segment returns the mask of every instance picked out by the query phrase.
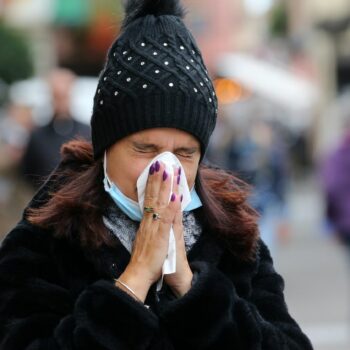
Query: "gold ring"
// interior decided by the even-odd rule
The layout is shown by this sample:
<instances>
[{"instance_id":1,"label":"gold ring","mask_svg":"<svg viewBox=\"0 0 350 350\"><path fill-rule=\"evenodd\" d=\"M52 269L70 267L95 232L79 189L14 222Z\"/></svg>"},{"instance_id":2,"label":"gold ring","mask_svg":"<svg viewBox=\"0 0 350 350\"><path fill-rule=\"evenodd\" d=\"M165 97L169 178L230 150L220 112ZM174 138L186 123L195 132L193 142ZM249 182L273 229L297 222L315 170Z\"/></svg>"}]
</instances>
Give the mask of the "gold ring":
<instances>
[{"instance_id":1,"label":"gold ring","mask_svg":"<svg viewBox=\"0 0 350 350\"><path fill-rule=\"evenodd\" d=\"M153 213L154 212L154 208L152 207L144 207L144 211L148 213Z\"/></svg>"},{"instance_id":2,"label":"gold ring","mask_svg":"<svg viewBox=\"0 0 350 350\"><path fill-rule=\"evenodd\" d=\"M152 217L154 221L158 220L162 217L157 213L153 213L153 216Z\"/></svg>"}]
</instances>

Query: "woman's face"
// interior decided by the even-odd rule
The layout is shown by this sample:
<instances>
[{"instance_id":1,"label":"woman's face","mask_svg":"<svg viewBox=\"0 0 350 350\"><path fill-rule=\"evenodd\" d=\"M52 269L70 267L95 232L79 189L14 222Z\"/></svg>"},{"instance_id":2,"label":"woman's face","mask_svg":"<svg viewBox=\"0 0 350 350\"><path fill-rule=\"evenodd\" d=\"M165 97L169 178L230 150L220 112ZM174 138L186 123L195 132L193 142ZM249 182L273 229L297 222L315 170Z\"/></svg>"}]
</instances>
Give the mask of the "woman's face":
<instances>
[{"instance_id":1,"label":"woman's face","mask_svg":"<svg viewBox=\"0 0 350 350\"><path fill-rule=\"evenodd\" d=\"M137 201L137 192L136 183L139 176L152 159L158 155L166 151L172 152L180 161L185 171L189 188L193 188L197 172L200 155L200 143L195 137L188 133L174 128L156 128L152 129L146 129L123 138L108 149L107 154L107 172L109 177L127 197Z\"/></svg>"}]
</instances>

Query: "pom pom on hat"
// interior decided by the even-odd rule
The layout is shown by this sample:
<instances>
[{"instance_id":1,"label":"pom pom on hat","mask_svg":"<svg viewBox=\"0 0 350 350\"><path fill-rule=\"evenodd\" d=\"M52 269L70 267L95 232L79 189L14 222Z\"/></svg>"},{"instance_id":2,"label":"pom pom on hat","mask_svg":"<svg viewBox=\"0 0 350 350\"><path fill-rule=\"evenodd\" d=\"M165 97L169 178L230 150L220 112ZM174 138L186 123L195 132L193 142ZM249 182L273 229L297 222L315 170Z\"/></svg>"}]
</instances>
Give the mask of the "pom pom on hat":
<instances>
[{"instance_id":1,"label":"pom pom on hat","mask_svg":"<svg viewBox=\"0 0 350 350\"><path fill-rule=\"evenodd\" d=\"M126 0L125 3L125 18L122 27L124 28L137 19L149 15L159 16L166 15L170 15L178 17L183 18L185 14L184 10L179 0Z\"/></svg>"}]
</instances>

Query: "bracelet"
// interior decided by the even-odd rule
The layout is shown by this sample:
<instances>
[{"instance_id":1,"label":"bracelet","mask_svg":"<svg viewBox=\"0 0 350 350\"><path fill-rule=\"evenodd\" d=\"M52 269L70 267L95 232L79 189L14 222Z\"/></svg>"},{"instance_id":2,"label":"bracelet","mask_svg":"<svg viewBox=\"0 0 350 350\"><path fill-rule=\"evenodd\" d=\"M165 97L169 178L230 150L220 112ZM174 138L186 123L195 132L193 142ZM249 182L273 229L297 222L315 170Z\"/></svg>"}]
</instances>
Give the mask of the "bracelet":
<instances>
[{"instance_id":1,"label":"bracelet","mask_svg":"<svg viewBox=\"0 0 350 350\"><path fill-rule=\"evenodd\" d=\"M142 303L148 310L149 306L145 304L141 301L133 290L126 284L118 279L115 280L115 281L123 286L133 295L135 299L141 303Z\"/></svg>"}]
</instances>

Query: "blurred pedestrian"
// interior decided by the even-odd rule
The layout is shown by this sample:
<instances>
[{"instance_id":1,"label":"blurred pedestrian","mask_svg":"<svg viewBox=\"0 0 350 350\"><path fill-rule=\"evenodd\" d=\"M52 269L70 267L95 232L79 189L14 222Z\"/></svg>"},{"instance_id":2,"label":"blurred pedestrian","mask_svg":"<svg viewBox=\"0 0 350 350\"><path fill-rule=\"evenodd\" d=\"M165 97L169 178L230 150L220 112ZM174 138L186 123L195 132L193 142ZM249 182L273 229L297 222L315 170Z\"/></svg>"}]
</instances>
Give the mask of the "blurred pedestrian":
<instances>
[{"instance_id":1,"label":"blurred pedestrian","mask_svg":"<svg viewBox=\"0 0 350 350\"><path fill-rule=\"evenodd\" d=\"M324 190L326 206L326 218L329 224L328 227L330 231L334 232L347 249L350 259L350 123L348 123L345 128L345 132L341 140L335 149L326 156L321 168L321 183Z\"/></svg>"},{"instance_id":2,"label":"blurred pedestrian","mask_svg":"<svg viewBox=\"0 0 350 350\"><path fill-rule=\"evenodd\" d=\"M72 115L70 110L72 89L76 78L72 72L66 69L57 68L50 73L47 79L52 98L53 116L48 124L35 130L31 136L22 163L22 171L25 177L34 187L38 187L43 181L58 164L60 159L60 149L63 144L71 139L79 136L86 139L90 139L90 130L88 126L75 120Z\"/></svg>"},{"instance_id":3,"label":"blurred pedestrian","mask_svg":"<svg viewBox=\"0 0 350 350\"><path fill-rule=\"evenodd\" d=\"M216 126L209 143L208 150L206 153L204 161L207 163L214 164L222 169L226 169L227 167L226 151L231 141L234 130L230 125L227 120L222 114L218 114Z\"/></svg>"},{"instance_id":4,"label":"blurred pedestrian","mask_svg":"<svg viewBox=\"0 0 350 350\"><path fill-rule=\"evenodd\" d=\"M30 135L34 126L31 107L23 103L10 103L5 109L5 113L0 119L0 242L3 235L20 219L23 209L33 194L32 188L28 186L20 175L19 166L27 146Z\"/></svg>"},{"instance_id":5,"label":"blurred pedestrian","mask_svg":"<svg viewBox=\"0 0 350 350\"><path fill-rule=\"evenodd\" d=\"M251 204L260 213L259 227L262 239L269 247L273 256L279 240L285 240L288 234L287 211L285 196L288 182L288 155L286 145L283 141L282 131L277 124L267 120L262 120L253 119L245 132L240 135L236 135L228 149L227 158L227 168L239 175L252 186L252 191Z\"/></svg>"},{"instance_id":6,"label":"blurred pedestrian","mask_svg":"<svg viewBox=\"0 0 350 350\"><path fill-rule=\"evenodd\" d=\"M11 103L6 107L6 111L4 117L0 119L0 144L1 142L0 165L0 169L18 165L22 158L26 149L30 136L34 126L31 107L27 105L18 103Z\"/></svg>"}]
</instances>

